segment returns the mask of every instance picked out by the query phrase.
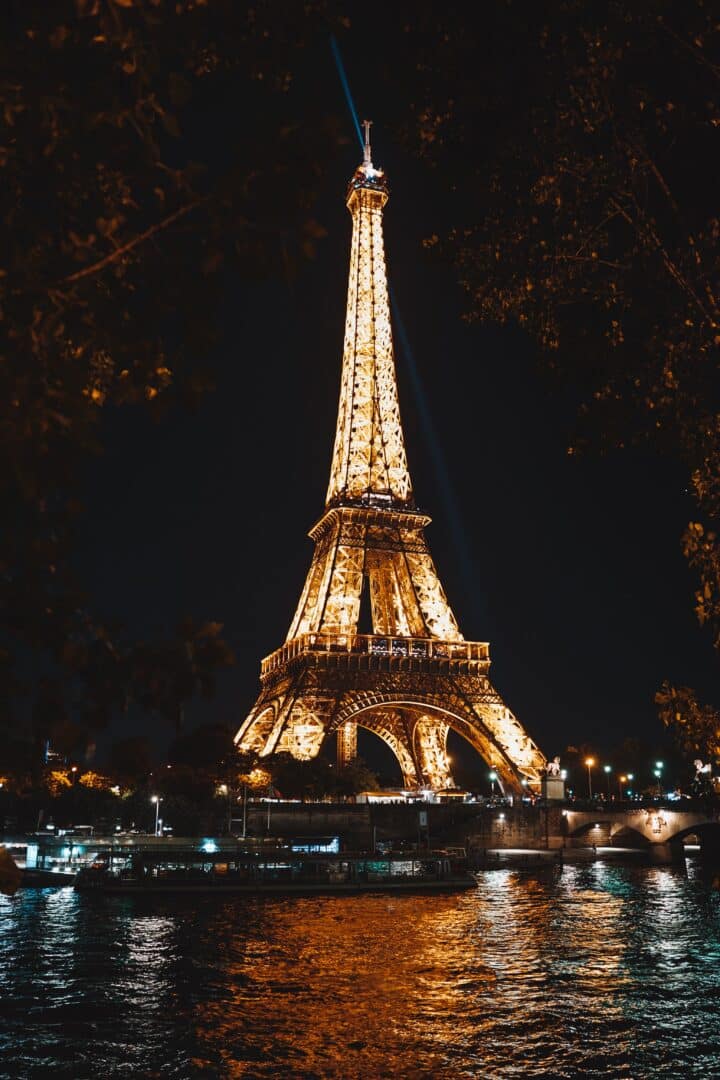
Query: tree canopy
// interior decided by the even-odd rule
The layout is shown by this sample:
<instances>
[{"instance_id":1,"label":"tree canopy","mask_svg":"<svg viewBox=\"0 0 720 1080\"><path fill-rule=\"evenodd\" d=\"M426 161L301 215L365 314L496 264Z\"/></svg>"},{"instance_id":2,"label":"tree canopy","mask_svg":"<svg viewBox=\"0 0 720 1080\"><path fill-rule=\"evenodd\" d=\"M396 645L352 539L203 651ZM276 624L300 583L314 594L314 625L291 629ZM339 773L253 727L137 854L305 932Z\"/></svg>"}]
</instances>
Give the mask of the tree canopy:
<instances>
[{"instance_id":1,"label":"tree canopy","mask_svg":"<svg viewBox=\"0 0 720 1080\"><path fill-rule=\"evenodd\" d=\"M3 240L0 261L0 492L5 520L14 523L0 538L0 697L4 722L13 716L13 698L42 671L59 667L50 697L87 729L106 723L109 713L132 697L177 723L185 696L211 687L212 669L232 661L218 622L178 633L180 641L139 643L127 639L88 598L72 560L82 515L81 497L84 462L102 449L104 417L110 408L145 408L159 418L170 405L191 406L212 383L208 362L214 341L216 315L227 276L259 275L278 265L287 273L311 253L322 231L308 210L322 159L336 144L322 119L311 129L299 127L300 108L293 96L293 68L311 32L324 18L322 3L263 2L250 8L224 0L67 0L53 5L32 1L5 6L0 37L0 218Z\"/></svg>"},{"instance_id":2,"label":"tree canopy","mask_svg":"<svg viewBox=\"0 0 720 1080\"><path fill-rule=\"evenodd\" d=\"M720 222L717 209L720 124L720 26L714 6L701 0L667 0L647 5L569 0L550 5L507 1L488 11L481 63L471 61L478 43L459 12L426 8L415 32L424 45L418 66L419 91L408 139L422 158L447 176L458 208L446 232L426 237L426 247L453 264L466 297L467 320L515 321L534 338L557 394L575 406L578 421L568 436L568 452L609 451L644 443L683 468L694 509L681 543L698 579L694 609L720 649L720 365ZM477 211L466 217L469 198Z\"/></svg>"}]
</instances>

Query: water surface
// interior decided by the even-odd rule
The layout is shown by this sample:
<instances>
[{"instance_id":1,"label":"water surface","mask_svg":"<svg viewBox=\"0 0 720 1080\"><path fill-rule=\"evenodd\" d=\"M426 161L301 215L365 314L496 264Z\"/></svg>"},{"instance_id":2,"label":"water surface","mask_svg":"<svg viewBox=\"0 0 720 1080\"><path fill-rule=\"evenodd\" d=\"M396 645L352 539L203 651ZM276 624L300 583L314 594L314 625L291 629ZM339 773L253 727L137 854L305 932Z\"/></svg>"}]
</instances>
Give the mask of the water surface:
<instances>
[{"instance_id":1,"label":"water surface","mask_svg":"<svg viewBox=\"0 0 720 1080\"><path fill-rule=\"evenodd\" d=\"M703 868L643 868L598 863L533 871L497 870L482 874L477 891L456 896L369 896L325 898L100 897L63 890L29 890L0 901L0 1077L297 1077L509 1077L706 1078L720 1075L720 896Z\"/></svg>"}]
</instances>

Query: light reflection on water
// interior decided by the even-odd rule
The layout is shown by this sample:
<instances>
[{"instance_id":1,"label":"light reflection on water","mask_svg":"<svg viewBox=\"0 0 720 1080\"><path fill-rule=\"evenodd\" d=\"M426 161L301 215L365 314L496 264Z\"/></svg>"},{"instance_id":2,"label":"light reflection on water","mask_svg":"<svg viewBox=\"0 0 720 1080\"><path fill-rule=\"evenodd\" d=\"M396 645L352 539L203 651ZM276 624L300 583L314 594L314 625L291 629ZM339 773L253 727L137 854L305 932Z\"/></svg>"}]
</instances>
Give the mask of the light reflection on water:
<instances>
[{"instance_id":1,"label":"light reflection on water","mask_svg":"<svg viewBox=\"0 0 720 1080\"><path fill-rule=\"evenodd\" d=\"M0 903L0 1076L20 1078L50 1075L68 1077L349 1077L705 1077L720 1075L720 898L702 869L624 867L598 863L530 872L505 869L482 874L477 891L456 896L249 899L205 897L101 898L61 890L26 891Z\"/></svg>"}]
</instances>

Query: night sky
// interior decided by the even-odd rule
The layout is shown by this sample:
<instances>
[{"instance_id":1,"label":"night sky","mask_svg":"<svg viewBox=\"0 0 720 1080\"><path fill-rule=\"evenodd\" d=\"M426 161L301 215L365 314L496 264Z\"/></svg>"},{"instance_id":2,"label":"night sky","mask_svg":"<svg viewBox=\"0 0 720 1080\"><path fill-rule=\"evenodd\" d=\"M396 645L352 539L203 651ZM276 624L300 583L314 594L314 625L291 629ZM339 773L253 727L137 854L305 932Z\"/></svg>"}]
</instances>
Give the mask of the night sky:
<instances>
[{"instance_id":1,"label":"night sky","mask_svg":"<svg viewBox=\"0 0 720 1080\"><path fill-rule=\"evenodd\" d=\"M394 339L405 435L417 503L435 519L426 533L440 576L466 638L491 642L492 680L546 755L583 742L608 750L632 733L654 742L663 740L652 699L663 678L696 686L701 697L711 697L717 661L691 610L693 582L680 549L680 535L692 512L680 468L637 451L602 459L567 455L574 417L565 395L540 372L534 344L517 329L463 323L462 298L450 266L437 263L422 249L422 239L456 220L475 220L476 207L459 204L449 177L427 171L391 134L406 108L404 57L369 56L363 36L349 34L341 45L359 110L374 120L374 161L386 169L392 190L385 217L389 278L412 352L411 360ZM328 231L315 260L304 265L299 278L228 284L213 370L218 387L194 413L177 411L159 424L140 412L121 412L107 419L106 453L88 472L81 562L84 581L100 611L120 618L140 637L158 635L185 616L222 621L238 662L219 678L216 699L188 706L188 723L219 721L236 728L257 696L260 659L283 643L313 551L306 533L322 512L332 449L339 388L351 220L343 202L346 183L361 158L328 42L319 40L297 75L310 126L319 101L347 127L348 143L329 168L314 214ZM133 714L118 721L112 735L144 731L147 721Z\"/></svg>"}]
</instances>

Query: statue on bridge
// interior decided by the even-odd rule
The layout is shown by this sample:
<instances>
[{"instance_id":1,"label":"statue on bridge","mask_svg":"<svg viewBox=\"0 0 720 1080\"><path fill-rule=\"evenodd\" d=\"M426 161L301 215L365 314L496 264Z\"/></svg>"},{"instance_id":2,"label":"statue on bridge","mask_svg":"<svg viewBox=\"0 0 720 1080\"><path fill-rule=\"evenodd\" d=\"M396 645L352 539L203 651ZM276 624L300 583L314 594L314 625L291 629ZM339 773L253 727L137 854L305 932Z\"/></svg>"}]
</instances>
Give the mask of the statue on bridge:
<instances>
[{"instance_id":1,"label":"statue on bridge","mask_svg":"<svg viewBox=\"0 0 720 1080\"><path fill-rule=\"evenodd\" d=\"M700 758L694 760L695 775L691 784L691 788L692 794L696 797L701 797L707 795L712 794L714 790L711 776L712 768L711 763L704 764Z\"/></svg>"},{"instance_id":2,"label":"statue on bridge","mask_svg":"<svg viewBox=\"0 0 720 1080\"><path fill-rule=\"evenodd\" d=\"M542 780L541 791L542 797L546 802L559 801L563 801L565 797L565 785L562 771L560 765L560 756L555 756L552 760L548 760L545 767L545 774Z\"/></svg>"}]
</instances>

